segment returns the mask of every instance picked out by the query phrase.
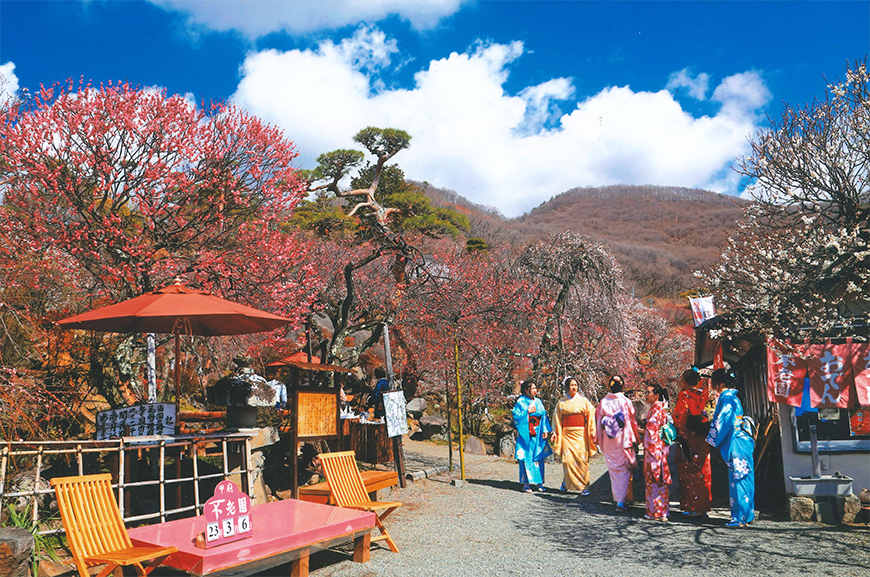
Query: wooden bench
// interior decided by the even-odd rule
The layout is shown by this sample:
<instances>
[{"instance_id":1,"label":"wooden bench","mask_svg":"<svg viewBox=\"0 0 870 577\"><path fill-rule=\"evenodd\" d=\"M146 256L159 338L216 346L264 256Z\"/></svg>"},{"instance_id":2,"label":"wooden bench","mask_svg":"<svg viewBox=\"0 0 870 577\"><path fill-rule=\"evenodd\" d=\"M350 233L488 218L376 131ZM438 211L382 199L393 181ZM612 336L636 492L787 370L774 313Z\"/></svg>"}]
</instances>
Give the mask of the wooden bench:
<instances>
[{"instance_id":1,"label":"wooden bench","mask_svg":"<svg viewBox=\"0 0 870 577\"><path fill-rule=\"evenodd\" d=\"M372 500L377 500L377 491L381 489L393 486L398 484L398 474L394 471L384 471L370 470L360 472L366 491ZM314 485L305 486L299 488L299 496L300 500L324 504L334 505L335 501L331 494L329 482L325 481Z\"/></svg>"}]
</instances>

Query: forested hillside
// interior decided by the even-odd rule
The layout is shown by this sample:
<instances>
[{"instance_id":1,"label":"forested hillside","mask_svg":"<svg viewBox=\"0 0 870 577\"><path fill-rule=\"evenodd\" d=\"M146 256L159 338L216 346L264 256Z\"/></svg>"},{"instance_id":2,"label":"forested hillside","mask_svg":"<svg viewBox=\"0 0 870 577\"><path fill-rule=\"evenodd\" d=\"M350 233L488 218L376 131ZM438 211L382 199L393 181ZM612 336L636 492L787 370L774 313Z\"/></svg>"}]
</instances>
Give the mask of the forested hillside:
<instances>
[{"instance_id":1,"label":"forested hillside","mask_svg":"<svg viewBox=\"0 0 870 577\"><path fill-rule=\"evenodd\" d=\"M705 268L712 264L742 214L743 199L702 190L670 187L620 185L597 188L576 188L556 196L519 218L507 220L494 209L473 204L454 192L435 188L423 182L420 186L436 205L449 206L466 214L471 222L471 234L492 243L506 242L521 243L533 238L542 238L555 232L572 231L593 237L608 244L627 274L627 281L638 296L673 297L694 285L692 271Z\"/></svg>"}]
</instances>

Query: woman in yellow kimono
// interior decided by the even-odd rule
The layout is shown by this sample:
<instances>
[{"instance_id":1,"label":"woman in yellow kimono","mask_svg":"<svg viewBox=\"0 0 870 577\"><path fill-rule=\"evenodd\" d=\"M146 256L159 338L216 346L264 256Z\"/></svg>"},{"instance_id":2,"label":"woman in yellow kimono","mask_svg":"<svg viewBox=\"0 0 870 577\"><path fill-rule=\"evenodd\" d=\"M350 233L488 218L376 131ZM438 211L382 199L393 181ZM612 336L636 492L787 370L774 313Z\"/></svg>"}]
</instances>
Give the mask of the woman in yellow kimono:
<instances>
[{"instance_id":1,"label":"woman in yellow kimono","mask_svg":"<svg viewBox=\"0 0 870 577\"><path fill-rule=\"evenodd\" d=\"M563 397L557 405L552 422L553 432L550 439L550 443L556 453L560 455L563 464L564 478L561 490L579 491L581 496L589 495L590 476L588 463L590 458L596 453L595 420L595 406L579 392L578 382L572 376L563 380Z\"/></svg>"}]
</instances>

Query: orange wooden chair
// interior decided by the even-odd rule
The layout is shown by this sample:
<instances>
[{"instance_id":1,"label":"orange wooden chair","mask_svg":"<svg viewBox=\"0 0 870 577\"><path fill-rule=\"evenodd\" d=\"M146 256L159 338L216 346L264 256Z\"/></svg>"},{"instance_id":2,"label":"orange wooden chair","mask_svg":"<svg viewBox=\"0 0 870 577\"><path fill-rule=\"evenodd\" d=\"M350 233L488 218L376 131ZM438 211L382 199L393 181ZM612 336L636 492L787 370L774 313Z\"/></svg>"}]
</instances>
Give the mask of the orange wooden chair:
<instances>
[{"instance_id":1,"label":"orange wooden chair","mask_svg":"<svg viewBox=\"0 0 870 577\"><path fill-rule=\"evenodd\" d=\"M133 565L138 576L145 576L162 563L165 558L178 550L174 547L133 547L112 490L110 473L85 476L67 477L50 479L55 492L62 520L72 554L81 577L89 577L89 565L109 564L97 576L105 577L114 571L116 577L122 576L122 567ZM142 561L153 560L147 568L143 568Z\"/></svg>"},{"instance_id":2,"label":"orange wooden chair","mask_svg":"<svg viewBox=\"0 0 870 577\"><path fill-rule=\"evenodd\" d=\"M382 502L370 500L356 463L354 450L345 452L323 453L319 455L324 473L329 483L331 493L336 504L341 507L375 512L376 516L376 524L382 535L372 538L372 542L384 540L392 552L398 552L398 548L383 524L383 520L403 504L399 502Z\"/></svg>"}]
</instances>

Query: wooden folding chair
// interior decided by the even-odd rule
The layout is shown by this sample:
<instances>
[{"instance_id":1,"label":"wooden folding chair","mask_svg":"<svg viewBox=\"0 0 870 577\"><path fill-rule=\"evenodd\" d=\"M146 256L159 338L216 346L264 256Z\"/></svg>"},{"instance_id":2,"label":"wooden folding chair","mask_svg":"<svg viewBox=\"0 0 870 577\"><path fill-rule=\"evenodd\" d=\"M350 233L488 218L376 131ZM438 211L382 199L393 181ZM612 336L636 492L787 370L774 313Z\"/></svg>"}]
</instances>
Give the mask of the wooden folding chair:
<instances>
[{"instance_id":1,"label":"wooden folding chair","mask_svg":"<svg viewBox=\"0 0 870 577\"><path fill-rule=\"evenodd\" d=\"M398 552L398 548L383 524L383 520L403 504L399 502L382 502L370 500L356 463L354 450L345 452L323 453L319 455L324 473L329 483L330 489L335 502L338 506L348 508L374 512L376 516L376 524L382 535L372 538L372 542L385 540L392 552ZM380 510L384 511L378 514Z\"/></svg>"},{"instance_id":2,"label":"wooden folding chair","mask_svg":"<svg viewBox=\"0 0 870 577\"><path fill-rule=\"evenodd\" d=\"M145 576L162 563L165 558L178 550L174 547L161 547L155 546L133 547L112 490L110 474L93 475L50 479L55 492L62 520L72 554L81 577L89 577L89 565L109 564L97 576L105 577L114 571L116 577L121 577L123 566L133 566L138 576ZM147 568L143 568L142 561L153 560Z\"/></svg>"}]
</instances>

